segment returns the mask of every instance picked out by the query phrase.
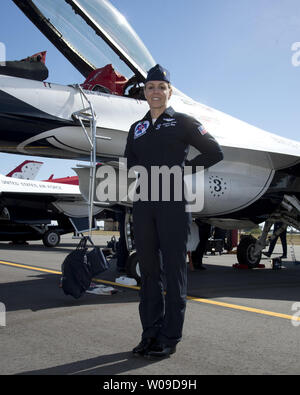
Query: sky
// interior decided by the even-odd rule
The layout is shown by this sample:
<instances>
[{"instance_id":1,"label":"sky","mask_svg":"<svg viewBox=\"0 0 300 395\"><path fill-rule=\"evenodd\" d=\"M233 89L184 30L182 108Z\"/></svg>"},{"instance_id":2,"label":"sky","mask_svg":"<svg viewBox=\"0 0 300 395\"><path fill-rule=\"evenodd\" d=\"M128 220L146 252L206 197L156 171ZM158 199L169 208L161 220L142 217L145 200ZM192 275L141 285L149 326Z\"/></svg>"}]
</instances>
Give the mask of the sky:
<instances>
[{"instance_id":1,"label":"sky","mask_svg":"<svg viewBox=\"0 0 300 395\"><path fill-rule=\"evenodd\" d=\"M112 4L123 14L149 50L156 62L162 64L170 71L172 84L177 88L195 100L229 114L260 128L284 137L300 141L300 0L205 0L111 0ZM48 81L62 84L81 83L84 79L21 12L11 0L1 0L0 25L0 42L5 45L7 60L21 59L42 50L47 50L46 64L49 70ZM57 178L76 174L70 169L79 162L41 158L45 163L38 175L37 179L47 179L52 172ZM5 174L26 158L16 155L0 154L0 173Z\"/></svg>"}]
</instances>

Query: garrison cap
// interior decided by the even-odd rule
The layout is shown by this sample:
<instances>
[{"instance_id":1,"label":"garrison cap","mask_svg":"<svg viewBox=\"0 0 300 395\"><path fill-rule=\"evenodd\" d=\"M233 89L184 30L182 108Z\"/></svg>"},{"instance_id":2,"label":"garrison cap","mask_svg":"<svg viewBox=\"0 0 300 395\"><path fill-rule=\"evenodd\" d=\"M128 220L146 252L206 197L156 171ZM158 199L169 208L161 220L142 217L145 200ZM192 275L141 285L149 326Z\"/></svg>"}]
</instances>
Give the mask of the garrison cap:
<instances>
[{"instance_id":1,"label":"garrison cap","mask_svg":"<svg viewBox=\"0 0 300 395\"><path fill-rule=\"evenodd\" d=\"M161 65L157 64L157 65L150 69L148 72L147 78L145 82L154 81L164 81L168 83L170 83L170 75L169 71L162 67Z\"/></svg>"}]
</instances>

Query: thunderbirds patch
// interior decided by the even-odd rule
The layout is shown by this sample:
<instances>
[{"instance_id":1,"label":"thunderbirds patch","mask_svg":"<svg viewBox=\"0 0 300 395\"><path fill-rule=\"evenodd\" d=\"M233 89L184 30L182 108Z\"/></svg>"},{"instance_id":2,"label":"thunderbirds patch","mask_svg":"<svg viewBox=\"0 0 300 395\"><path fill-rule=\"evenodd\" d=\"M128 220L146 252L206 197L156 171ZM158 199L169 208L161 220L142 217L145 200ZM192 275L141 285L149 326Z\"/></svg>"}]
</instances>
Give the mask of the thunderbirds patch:
<instances>
[{"instance_id":1,"label":"thunderbirds patch","mask_svg":"<svg viewBox=\"0 0 300 395\"><path fill-rule=\"evenodd\" d=\"M148 128L149 128L150 122L148 121L142 121L144 122L140 122L136 125L134 135L134 139L136 139L140 137L145 134Z\"/></svg>"}]
</instances>

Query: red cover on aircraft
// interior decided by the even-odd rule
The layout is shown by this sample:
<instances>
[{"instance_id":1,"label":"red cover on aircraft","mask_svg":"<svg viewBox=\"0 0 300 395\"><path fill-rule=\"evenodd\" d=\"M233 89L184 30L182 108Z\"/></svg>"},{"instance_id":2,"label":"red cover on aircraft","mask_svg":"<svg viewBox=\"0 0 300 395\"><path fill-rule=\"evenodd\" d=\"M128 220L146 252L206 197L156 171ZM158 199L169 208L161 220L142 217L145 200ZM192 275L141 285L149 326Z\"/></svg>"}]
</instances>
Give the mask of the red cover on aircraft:
<instances>
[{"instance_id":1,"label":"red cover on aircraft","mask_svg":"<svg viewBox=\"0 0 300 395\"><path fill-rule=\"evenodd\" d=\"M114 70L113 66L110 63L102 68L97 69L91 72L85 81L81 86L87 90L101 90L97 88L104 87L108 89L110 93L123 96L124 87L127 81L127 79L123 76Z\"/></svg>"},{"instance_id":2,"label":"red cover on aircraft","mask_svg":"<svg viewBox=\"0 0 300 395\"><path fill-rule=\"evenodd\" d=\"M46 57L47 51L43 51L39 52L26 58L21 60L22 61L39 61L45 64L46 62Z\"/></svg>"}]
</instances>

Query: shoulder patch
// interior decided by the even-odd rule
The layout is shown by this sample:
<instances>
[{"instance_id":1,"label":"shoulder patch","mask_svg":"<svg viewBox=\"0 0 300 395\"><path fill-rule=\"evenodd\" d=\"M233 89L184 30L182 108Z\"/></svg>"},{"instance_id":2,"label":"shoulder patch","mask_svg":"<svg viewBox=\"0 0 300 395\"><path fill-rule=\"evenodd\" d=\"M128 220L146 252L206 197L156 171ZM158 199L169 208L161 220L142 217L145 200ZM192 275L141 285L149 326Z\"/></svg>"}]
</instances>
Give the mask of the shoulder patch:
<instances>
[{"instance_id":1,"label":"shoulder patch","mask_svg":"<svg viewBox=\"0 0 300 395\"><path fill-rule=\"evenodd\" d=\"M207 132L205 128L204 129L203 125L200 125L198 128L198 129L201 134L202 135L208 134L207 133Z\"/></svg>"},{"instance_id":2,"label":"shoulder patch","mask_svg":"<svg viewBox=\"0 0 300 395\"><path fill-rule=\"evenodd\" d=\"M150 122L146 120L138 123L135 128L134 135L134 139L136 139L140 137L145 134L150 125Z\"/></svg>"}]
</instances>

